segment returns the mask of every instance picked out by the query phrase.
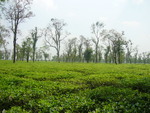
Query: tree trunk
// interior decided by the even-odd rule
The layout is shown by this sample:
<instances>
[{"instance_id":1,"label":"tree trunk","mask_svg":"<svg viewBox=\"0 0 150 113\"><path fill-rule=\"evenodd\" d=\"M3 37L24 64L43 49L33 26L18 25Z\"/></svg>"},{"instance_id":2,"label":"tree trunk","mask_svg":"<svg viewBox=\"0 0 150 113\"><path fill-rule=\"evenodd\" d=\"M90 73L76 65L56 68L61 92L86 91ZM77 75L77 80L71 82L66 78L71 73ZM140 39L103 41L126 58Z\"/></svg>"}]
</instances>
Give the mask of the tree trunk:
<instances>
[{"instance_id":1,"label":"tree trunk","mask_svg":"<svg viewBox=\"0 0 150 113\"><path fill-rule=\"evenodd\" d=\"M121 52L119 48L118 53L118 63L121 64Z\"/></svg>"},{"instance_id":2,"label":"tree trunk","mask_svg":"<svg viewBox=\"0 0 150 113\"><path fill-rule=\"evenodd\" d=\"M117 56L115 52L114 57L114 61L116 65L117 63Z\"/></svg>"},{"instance_id":3,"label":"tree trunk","mask_svg":"<svg viewBox=\"0 0 150 113\"><path fill-rule=\"evenodd\" d=\"M16 33L14 33L14 37L13 46L14 46L13 53L13 63L17 62L16 61Z\"/></svg>"},{"instance_id":4,"label":"tree trunk","mask_svg":"<svg viewBox=\"0 0 150 113\"><path fill-rule=\"evenodd\" d=\"M33 63L35 60L35 49L33 49Z\"/></svg>"}]
</instances>

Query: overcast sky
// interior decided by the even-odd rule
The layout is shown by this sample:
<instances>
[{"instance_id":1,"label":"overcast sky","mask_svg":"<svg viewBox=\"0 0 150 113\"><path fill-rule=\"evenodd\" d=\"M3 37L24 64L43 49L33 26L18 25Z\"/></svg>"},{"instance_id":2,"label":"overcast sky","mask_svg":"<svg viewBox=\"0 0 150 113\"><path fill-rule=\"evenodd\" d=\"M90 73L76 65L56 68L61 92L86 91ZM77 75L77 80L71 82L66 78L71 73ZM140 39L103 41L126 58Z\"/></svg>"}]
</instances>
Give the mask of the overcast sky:
<instances>
[{"instance_id":1,"label":"overcast sky","mask_svg":"<svg viewBox=\"0 0 150 113\"><path fill-rule=\"evenodd\" d=\"M150 51L150 0L33 0L32 9L32 10L35 15L35 17L34 17L29 20L28 20L23 24L19 27L22 29L22 32L28 31L36 26L42 28L46 27L50 21L51 18L55 18L62 19L67 23L66 30L71 33L71 36L75 36L78 37L81 35L83 35L90 38L92 36L91 31L91 24L97 21L104 22L106 30L107 29L115 29L120 32L125 30L125 37L132 40L135 46L138 45L141 52L142 51Z\"/></svg>"}]
</instances>

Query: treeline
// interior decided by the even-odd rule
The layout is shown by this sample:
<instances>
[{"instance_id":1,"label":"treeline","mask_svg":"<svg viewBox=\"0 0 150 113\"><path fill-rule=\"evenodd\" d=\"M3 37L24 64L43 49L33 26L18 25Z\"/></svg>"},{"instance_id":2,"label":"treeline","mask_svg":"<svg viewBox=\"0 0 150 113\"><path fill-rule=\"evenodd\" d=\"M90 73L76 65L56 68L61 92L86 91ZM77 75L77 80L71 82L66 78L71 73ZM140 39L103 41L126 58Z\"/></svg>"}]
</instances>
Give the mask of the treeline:
<instances>
[{"instance_id":1,"label":"treeline","mask_svg":"<svg viewBox=\"0 0 150 113\"><path fill-rule=\"evenodd\" d=\"M66 44L66 48L62 55L60 56L60 60L64 62L85 62L104 63L114 63L118 64L125 63L150 63L150 53L148 52L139 53L138 50L138 48L133 46L133 42L132 44L131 40L127 40L123 39L123 37L121 34L114 30L110 30L109 33L118 33L116 34L110 34L115 36L117 37L110 37L105 35L102 39L102 40L101 44L97 46L97 54L96 51L96 46L94 46L92 39L88 39L83 36L81 36L78 38L73 38L68 40ZM57 61L57 56L54 56L52 60L55 61ZM121 35L122 37L120 37Z\"/></svg>"},{"instance_id":2,"label":"treeline","mask_svg":"<svg viewBox=\"0 0 150 113\"><path fill-rule=\"evenodd\" d=\"M118 64L123 63L150 63L150 53L146 52L140 53L138 52L138 48L134 46L131 40L125 40L124 33L124 32L120 33L115 30L109 30L101 29L97 30L100 34L98 38L94 34L92 38L87 38L82 35L77 38L73 38L69 39L65 38L64 40L65 44L63 49L60 50L64 52L62 52L57 54L57 55L52 57L49 48L52 47L51 43L54 43L53 40L49 41L51 38L48 34L48 30L46 29L39 30L37 27L31 31L30 34L24 40L21 44L17 44L16 49L16 59L17 61L21 60L22 61L26 60L28 62L29 60L36 61L41 61L43 60L48 61L53 60L51 61L66 62L90 62L101 63L99 62L106 63L114 63ZM11 56L11 51L6 48L7 45L6 40L2 42L1 43L0 58L5 60L13 58L13 56ZM45 42L45 43L42 47L38 48L36 46L37 43L39 38L43 38L43 42ZM57 41L56 45L60 43L60 48L62 45L61 41L58 43ZM93 25L97 26L99 22L97 22ZM57 56L59 54L61 56Z\"/></svg>"},{"instance_id":3,"label":"treeline","mask_svg":"<svg viewBox=\"0 0 150 113\"><path fill-rule=\"evenodd\" d=\"M106 30L103 23L97 22L91 25L91 38L84 37L83 35L74 38L68 39L70 33L64 31L66 24L63 20L52 18L50 22L46 28L40 29L36 27L30 31L28 36L24 40L22 43L17 44L18 35L20 31L18 28L21 23L28 18L33 17L33 13L30 9L31 1L25 0L14 0L14 3L8 2L0 5L2 12L1 16L9 23L9 26L5 26L0 23L0 59L8 60L9 59L13 59L13 64L18 60L24 61L25 59L28 63L31 59L33 62L43 60L47 61L49 60L61 62L61 61L66 62L93 62L97 63L101 62L118 64L125 63L150 63L150 52L139 53L138 48L134 46L131 40L126 40L124 32L119 32L113 29L109 30ZM11 36L11 33L13 36L13 49L8 51L7 47L8 43L6 38ZM37 43L40 37L41 39L42 37L44 44L42 47L37 47ZM54 48L56 51L56 55L52 57L50 53L51 53L50 48ZM63 43L61 42L65 42L64 48L62 48Z\"/></svg>"}]
</instances>

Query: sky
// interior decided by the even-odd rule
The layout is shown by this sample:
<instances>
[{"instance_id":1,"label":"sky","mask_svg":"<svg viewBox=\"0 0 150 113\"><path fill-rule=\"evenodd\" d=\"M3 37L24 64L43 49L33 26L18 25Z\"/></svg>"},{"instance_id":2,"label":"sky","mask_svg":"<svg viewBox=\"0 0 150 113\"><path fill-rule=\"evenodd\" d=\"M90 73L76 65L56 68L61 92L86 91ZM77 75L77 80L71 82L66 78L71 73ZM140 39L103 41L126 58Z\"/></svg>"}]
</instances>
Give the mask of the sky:
<instances>
[{"instance_id":1,"label":"sky","mask_svg":"<svg viewBox=\"0 0 150 113\"><path fill-rule=\"evenodd\" d=\"M115 29L119 32L124 31L126 39L131 39L134 44L134 46L138 46L138 47L141 52L146 51L150 51L150 12L150 0L33 0L32 9L33 12L35 16L30 19L25 21L26 22L19 26L23 34L26 35L29 31L35 27L43 28L47 26L51 19L51 18L55 18L65 20L63 21L67 23L67 25L64 29L71 33L70 37L78 37L82 35L86 37L92 37L91 28L91 24L98 22L96 21L103 22L105 25L104 29Z\"/></svg>"}]
</instances>

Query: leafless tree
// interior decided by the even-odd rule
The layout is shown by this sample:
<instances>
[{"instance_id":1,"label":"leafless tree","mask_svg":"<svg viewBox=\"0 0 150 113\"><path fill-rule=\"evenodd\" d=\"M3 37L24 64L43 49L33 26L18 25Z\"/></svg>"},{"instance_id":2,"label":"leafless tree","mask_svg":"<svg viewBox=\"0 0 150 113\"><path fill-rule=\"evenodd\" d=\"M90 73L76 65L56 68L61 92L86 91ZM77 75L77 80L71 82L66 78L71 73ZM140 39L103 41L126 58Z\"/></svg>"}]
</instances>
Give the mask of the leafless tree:
<instances>
[{"instance_id":1,"label":"leafless tree","mask_svg":"<svg viewBox=\"0 0 150 113\"><path fill-rule=\"evenodd\" d=\"M57 61L60 62L60 55L61 43L69 34L70 33L65 33L64 34L63 29L66 25L66 23L64 23L64 21L57 19L52 18L51 21L51 22L45 31L45 38L46 44L55 49L57 53Z\"/></svg>"},{"instance_id":2,"label":"leafless tree","mask_svg":"<svg viewBox=\"0 0 150 113\"><path fill-rule=\"evenodd\" d=\"M10 24L10 28L13 33L13 48L14 46L13 53L13 63L15 63L16 59L16 45L18 30L19 25L23 22L24 22L24 20L29 18L33 16L33 14L30 7L32 0L11 0L7 3L9 4L7 4L2 7L4 16L5 16L5 18Z\"/></svg>"},{"instance_id":3,"label":"leafless tree","mask_svg":"<svg viewBox=\"0 0 150 113\"><path fill-rule=\"evenodd\" d=\"M97 23L92 24L91 28L92 26L92 33L94 34L94 38L93 36L92 40L95 45L95 50L96 64L98 61L98 50L101 36L101 30L104 26L104 24L99 22L95 22Z\"/></svg>"}]
</instances>

